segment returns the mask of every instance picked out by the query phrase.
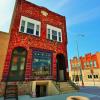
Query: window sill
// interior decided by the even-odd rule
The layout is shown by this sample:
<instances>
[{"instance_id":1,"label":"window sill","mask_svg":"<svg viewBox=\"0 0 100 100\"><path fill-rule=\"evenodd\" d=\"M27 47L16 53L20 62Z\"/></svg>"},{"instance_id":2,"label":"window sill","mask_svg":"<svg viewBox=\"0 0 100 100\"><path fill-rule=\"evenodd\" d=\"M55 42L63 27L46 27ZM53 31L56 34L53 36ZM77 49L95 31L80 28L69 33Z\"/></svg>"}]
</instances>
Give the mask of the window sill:
<instances>
[{"instance_id":1,"label":"window sill","mask_svg":"<svg viewBox=\"0 0 100 100\"><path fill-rule=\"evenodd\" d=\"M59 44L63 43L58 41L47 39L45 40L49 41L53 43Z\"/></svg>"},{"instance_id":2,"label":"window sill","mask_svg":"<svg viewBox=\"0 0 100 100\"><path fill-rule=\"evenodd\" d=\"M21 32L19 30L19 33L26 35L28 35L36 37L36 38L40 38L41 37L33 34L32 34Z\"/></svg>"}]
</instances>

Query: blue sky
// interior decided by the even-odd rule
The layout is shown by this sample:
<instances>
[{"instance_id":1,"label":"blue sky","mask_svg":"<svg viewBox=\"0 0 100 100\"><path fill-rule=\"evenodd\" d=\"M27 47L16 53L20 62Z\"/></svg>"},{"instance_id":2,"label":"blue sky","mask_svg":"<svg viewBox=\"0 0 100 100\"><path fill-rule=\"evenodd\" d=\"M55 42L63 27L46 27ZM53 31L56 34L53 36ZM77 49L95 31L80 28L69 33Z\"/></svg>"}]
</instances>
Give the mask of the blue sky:
<instances>
[{"instance_id":1,"label":"blue sky","mask_svg":"<svg viewBox=\"0 0 100 100\"><path fill-rule=\"evenodd\" d=\"M73 57L73 56L77 56L76 42L75 40L79 41L78 42L79 50L79 54L83 56L84 54L89 53L94 53L98 51L100 51L100 45L99 47L100 39L100 0L26 0L32 2L38 5L46 7L51 10L60 14L66 16L67 29L68 37L68 57L69 59ZM3 31L7 32L9 31L9 27L11 20L13 10L15 2L15 0L0 0L0 31ZM81 37L80 34L84 34L84 37Z\"/></svg>"}]
</instances>

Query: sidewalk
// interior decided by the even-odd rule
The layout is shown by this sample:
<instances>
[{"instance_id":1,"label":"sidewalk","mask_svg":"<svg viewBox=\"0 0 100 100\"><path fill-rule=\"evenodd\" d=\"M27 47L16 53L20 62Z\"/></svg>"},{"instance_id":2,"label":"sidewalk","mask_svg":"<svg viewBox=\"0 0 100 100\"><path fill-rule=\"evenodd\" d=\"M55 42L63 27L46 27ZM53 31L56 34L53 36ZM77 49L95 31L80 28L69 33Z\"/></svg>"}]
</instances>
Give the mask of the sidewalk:
<instances>
[{"instance_id":1,"label":"sidewalk","mask_svg":"<svg viewBox=\"0 0 100 100\"><path fill-rule=\"evenodd\" d=\"M72 96L83 96L87 97L91 100L100 100L100 88L96 87L85 87L83 88L81 87L79 92L67 93L69 94L63 94L51 96L42 97L38 98L33 98L27 95L21 96L19 96L19 100L66 100L67 97ZM1 97L0 100L3 100L3 97ZM14 99L7 99L10 100L16 100Z\"/></svg>"},{"instance_id":2,"label":"sidewalk","mask_svg":"<svg viewBox=\"0 0 100 100\"><path fill-rule=\"evenodd\" d=\"M31 98L31 97L27 95L23 96L19 96L19 100L67 100L65 99L69 96L83 96L87 97L91 100L100 100L100 96L88 94L86 93L82 93L78 92L76 93L62 94L61 95L51 96L44 97L36 98ZM0 100L3 100L3 98L0 98ZM15 100L13 99L7 99L10 100Z\"/></svg>"}]
</instances>

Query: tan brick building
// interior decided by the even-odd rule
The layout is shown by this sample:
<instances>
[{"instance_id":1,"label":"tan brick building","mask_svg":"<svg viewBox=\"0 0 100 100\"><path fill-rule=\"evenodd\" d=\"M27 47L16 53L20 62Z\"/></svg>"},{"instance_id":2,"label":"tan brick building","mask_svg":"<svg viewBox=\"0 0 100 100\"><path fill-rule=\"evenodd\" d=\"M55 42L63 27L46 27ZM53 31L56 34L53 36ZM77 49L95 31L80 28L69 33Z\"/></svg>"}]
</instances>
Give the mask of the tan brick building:
<instances>
[{"instance_id":1,"label":"tan brick building","mask_svg":"<svg viewBox=\"0 0 100 100\"><path fill-rule=\"evenodd\" d=\"M2 78L2 75L4 64L7 51L9 39L9 34L4 32L1 32L0 30L0 82Z\"/></svg>"},{"instance_id":2,"label":"tan brick building","mask_svg":"<svg viewBox=\"0 0 100 100\"><path fill-rule=\"evenodd\" d=\"M83 57L79 57L81 58L79 59L76 57L72 57L74 58L70 60L70 68L71 66L70 74L71 80L73 80L75 82L79 83L81 86L82 82L82 78L83 80L83 82L85 86L92 86L97 85L95 86L100 86L100 52L96 52L95 54L90 54L92 53L87 54Z\"/></svg>"}]
</instances>

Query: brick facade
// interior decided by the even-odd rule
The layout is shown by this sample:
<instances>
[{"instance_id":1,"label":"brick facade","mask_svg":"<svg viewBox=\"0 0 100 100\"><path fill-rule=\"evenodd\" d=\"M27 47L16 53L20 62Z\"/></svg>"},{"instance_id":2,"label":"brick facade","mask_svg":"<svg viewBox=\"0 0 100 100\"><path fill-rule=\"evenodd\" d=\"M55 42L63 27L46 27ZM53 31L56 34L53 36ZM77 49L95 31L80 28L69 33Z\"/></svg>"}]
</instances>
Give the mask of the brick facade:
<instances>
[{"instance_id":1,"label":"brick facade","mask_svg":"<svg viewBox=\"0 0 100 100\"><path fill-rule=\"evenodd\" d=\"M85 81L83 82L87 84L84 85L94 85L94 82L98 84L96 85L100 84L100 52L96 52L95 54L90 54L92 53L86 54L86 55L82 57L82 56L78 59L79 58L75 57L74 58L70 60L70 68L71 66L70 75L70 76L73 81L73 77L74 77L74 79L77 74L80 78L80 67L81 67L83 79ZM81 82L81 80L78 81Z\"/></svg>"},{"instance_id":2,"label":"brick facade","mask_svg":"<svg viewBox=\"0 0 100 100\"><path fill-rule=\"evenodd\" d=\"M7 53L5 64L3 72L3 80L6 80L9 73L10 63L13 49L17 47L22 47L26 49L28 54L27 55L26 67L25 72L25 80L31 79L30 78L32 74L32 50L34 49L47 50L52 52L53 53L52 64L52 73L53 79L56 79L57 71L56 62L56 58L57 54L63 54L65 58L66 62L66 70L68 67L67 48L67 39L66 26L66 22L65 17L48 10L49 9L39 6L38 6L27 1L23 0L15 0L17 1L16 4L12 21L10 32L10 40ZM21 16L23 16L31 18L37 20L41 22L41 36L39 37L34 36L26 34L24 34L20 32L19 31L20 22ZM64 40L60 43L46 39L46 28L47 24L49 24L62 29L62 40ZM48 13L48 14L49 15L45 16L40 12L43 11L44 11Z\"/></svg>"},{"instance_id":3,"label":"brick facade","mask_svg":"<svg viewBox=\"0 0 100 100\"><path fill-rule=\"evenodd\" d=\"M92 53L86 54L86 55L82 57L82 55L79 59L76 57L72 57L74 58L70 60L70 64L71 68L72 71L75 67L72 67L73 64L76 65L77 68L77 66L80 61L82 69L85 69L90 68L90 62L93 61L91 62L96 61L96 65L98 66L94 67L94 63L91 67L93 67L93 69L98 68L100 68L100 62L99 58L100 56L100 52L96 52L95 54L90 54ZM89 65L85 66L84 67L84 63L86 63L89 62Z\"/></svg>"}]
</instances>

